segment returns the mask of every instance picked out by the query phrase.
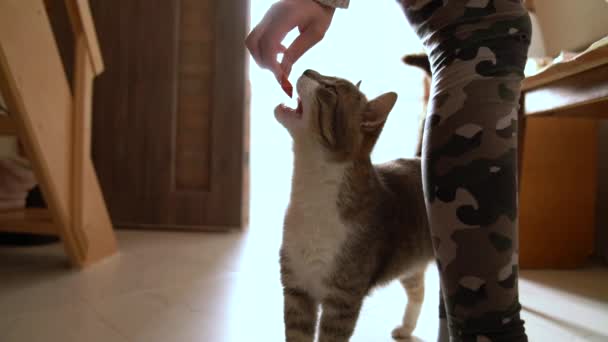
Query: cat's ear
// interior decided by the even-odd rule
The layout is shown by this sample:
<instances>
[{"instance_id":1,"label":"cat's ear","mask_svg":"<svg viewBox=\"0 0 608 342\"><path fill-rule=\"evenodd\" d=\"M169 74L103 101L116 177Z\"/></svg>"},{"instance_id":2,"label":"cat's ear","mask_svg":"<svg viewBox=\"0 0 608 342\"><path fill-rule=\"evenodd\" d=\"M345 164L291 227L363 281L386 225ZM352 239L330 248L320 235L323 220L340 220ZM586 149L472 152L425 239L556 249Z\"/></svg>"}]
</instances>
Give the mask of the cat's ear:
<instances>
[{"instance_id":1,"label":"cat's ear","mask_svg":"<svg viewBox=\"0 0 608 342\"><path fill-rule=\"evenodd\" d=\"M356 86L359 90L362 82L361 80L360 80L356 85Z\"/></svg>"},{"instance_id":2,"label":"cat's ear","mask_svg":"<svg viewBox=\"0 0 608 342\"><path fill-rule=\"evenodd\" d=\"M378 97L368 103L366 110L363 116L363 120L361 124L361 131L372 133L381 129L387 119L388 115L394 106L397 100L397 94L394 92L389 92Z\"/></svg>"}]
</instances>

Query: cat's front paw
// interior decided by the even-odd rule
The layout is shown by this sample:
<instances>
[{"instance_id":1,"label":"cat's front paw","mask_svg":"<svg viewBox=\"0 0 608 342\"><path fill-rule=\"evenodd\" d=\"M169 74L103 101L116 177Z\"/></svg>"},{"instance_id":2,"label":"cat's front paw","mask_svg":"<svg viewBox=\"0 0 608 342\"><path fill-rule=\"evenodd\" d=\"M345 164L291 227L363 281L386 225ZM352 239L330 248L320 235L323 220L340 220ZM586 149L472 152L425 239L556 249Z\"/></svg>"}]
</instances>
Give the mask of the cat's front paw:
<instances>
[{"instance_id":1,"label":"cat's front paw","mask_svg":"<svg viewBox=\"0 0 608 342\"><path fill-rule=\"evenodd\" d=\"M392 331L392 337L396 340L410 340L412 337L412 333L414 329L414 327L406 325L401 325L403 326L399 326Z\"/></svg>"}]
</instances>

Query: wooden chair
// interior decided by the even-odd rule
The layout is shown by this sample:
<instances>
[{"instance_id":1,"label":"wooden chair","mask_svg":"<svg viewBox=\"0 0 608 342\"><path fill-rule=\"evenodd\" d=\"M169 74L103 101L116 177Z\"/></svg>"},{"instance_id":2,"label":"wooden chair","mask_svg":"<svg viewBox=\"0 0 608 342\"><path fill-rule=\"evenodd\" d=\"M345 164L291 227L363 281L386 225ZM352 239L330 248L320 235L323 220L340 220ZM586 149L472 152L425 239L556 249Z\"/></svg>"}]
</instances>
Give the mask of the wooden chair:
<instances>
[{"instance_id":1,"label":"wooden chair","mask_svg":"<svg viewBox=\"0 0 608 342\"><path fill-rule=\"evenodd\" d=\"M73 265L83 267L115 253L117 249L116 241L112 226L90 155L91 147L91 108L93 80L104 68L93 22L87 0L65 0L75 39L75 58L73 86L71 90L65 73L43 0L1 0L0 5L0 91L3 95L10 114L6 116L0 116L0 132L15 134L24 147L35 173L47 203L48 209L29 209L0 213L0 231L57 235L61 237L66 252Z\"/></svg>"}]
</instances>

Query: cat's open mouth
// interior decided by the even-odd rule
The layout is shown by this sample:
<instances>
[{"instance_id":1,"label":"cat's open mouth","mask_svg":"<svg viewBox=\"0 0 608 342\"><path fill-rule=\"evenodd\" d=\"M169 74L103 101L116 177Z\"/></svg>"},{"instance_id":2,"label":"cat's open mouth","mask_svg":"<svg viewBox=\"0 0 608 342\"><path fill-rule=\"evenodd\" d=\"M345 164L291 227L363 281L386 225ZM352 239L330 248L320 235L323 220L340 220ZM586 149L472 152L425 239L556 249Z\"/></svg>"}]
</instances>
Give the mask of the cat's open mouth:
<instances>
[{"instance_id":1,"label":"cat's open mouth","mask_svg":"<svg viewBox=\"0 0 608 342\"><path fill-rule=\"evenodd\" d=\"M298 97L297 102L297 106L295 109L287 106L284 104L280 104L277 109L283 115L292 117L301 118L303 113L302 102L301 98Z\"/></svg>"}]
</instances>

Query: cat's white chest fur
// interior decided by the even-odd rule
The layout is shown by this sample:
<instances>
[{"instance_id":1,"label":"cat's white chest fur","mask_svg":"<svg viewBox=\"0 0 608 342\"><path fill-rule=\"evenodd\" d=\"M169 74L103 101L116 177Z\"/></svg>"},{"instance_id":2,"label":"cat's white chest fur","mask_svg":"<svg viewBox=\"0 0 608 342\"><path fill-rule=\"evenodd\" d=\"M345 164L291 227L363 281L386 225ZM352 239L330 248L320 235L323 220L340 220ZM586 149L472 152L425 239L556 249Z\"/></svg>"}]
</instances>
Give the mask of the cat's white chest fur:
<instances>
[{"instance_id":1,"label":"cat's white chest fur","mask_svg":"<svg viewBox=\"0 0 608 342\"><path fill-rule=\"evenodd\" d=\"M289 265L299 286L305 289L319 300L324 297L325 289L324 280L331 271L336 257L346 236L346 228L339 216L337 205L338 194L344 173L344 166L332 164L325 164L312 160L308 162L300 160L295 167L291 198L285 220L283 240L283 248L289 259Z\"/></svg>"}]
</instances>

